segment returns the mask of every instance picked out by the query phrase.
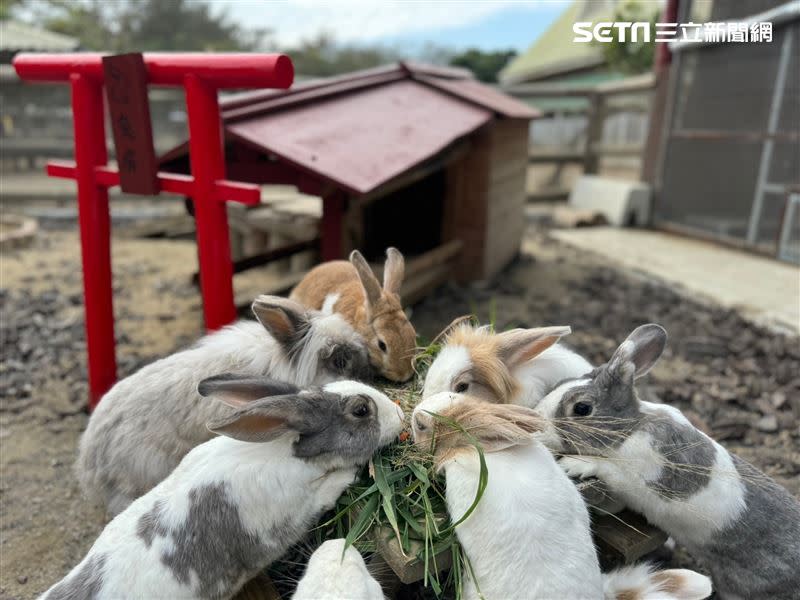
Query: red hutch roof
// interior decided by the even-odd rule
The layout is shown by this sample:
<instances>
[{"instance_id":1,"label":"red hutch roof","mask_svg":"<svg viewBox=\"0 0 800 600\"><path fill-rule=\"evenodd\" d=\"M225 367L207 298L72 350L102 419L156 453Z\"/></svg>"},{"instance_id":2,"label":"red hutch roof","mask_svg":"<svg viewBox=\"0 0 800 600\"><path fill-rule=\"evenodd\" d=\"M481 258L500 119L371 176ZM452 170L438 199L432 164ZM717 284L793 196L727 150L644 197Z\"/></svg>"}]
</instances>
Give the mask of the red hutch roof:
<instances>
[{"instance_id":1,"label":"red hutch roof","mask_svg":"<svg viewBox=\"0 0 800 600\"><path fill-rule=\"evenodd\" d=\"M427 160L496 117L522 119L537 118L538 111L472 78L467 70L401 63L300 84L287 91L265 90L234 95L220 101L226 136L274 156L311 175L355 193L367 193ZM185 154L188 148L184 145L163 156L163 163Z\"/></svg>"}]
</instances>

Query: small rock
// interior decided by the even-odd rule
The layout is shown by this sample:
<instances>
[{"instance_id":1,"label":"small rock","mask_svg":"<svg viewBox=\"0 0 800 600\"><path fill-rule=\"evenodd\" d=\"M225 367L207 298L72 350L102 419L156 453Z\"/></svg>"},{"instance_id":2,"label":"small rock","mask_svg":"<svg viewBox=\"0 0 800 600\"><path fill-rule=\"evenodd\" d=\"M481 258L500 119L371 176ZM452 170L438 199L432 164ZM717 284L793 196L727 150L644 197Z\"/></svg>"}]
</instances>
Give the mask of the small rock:
<instances>
[{"instance_id":1,"label":"small rock","mask_svg":"<svg viewBox=\"0 0 800 600\"><path fill-rule=\"evenodd\" d=\"M17 577L17 582L22 585L26 584L28 580L28 576L24 575L21 575Z\"/></svg>"},{"instance_id":2,"label":"small rock","mask_svg":"<svg viewBox=\"0 0 800 600\"><path fill-rule=\"evenodd\" d=\"M778 430L778 421L776 415L772 414L762 417L756 424L756 428L763 432L770 433L774 432Z\"/></svg>"},{"instance_id":3,"label":"small rock","mask_svg":"<svg viewBox=\"0 0 800 600\"><path fill-rule=\"evenodd\" d=\"M771 398L773 406L777 409L781 408L786 402L787 398L785 392L775 392Z\"/></svg>"}]
</instances>

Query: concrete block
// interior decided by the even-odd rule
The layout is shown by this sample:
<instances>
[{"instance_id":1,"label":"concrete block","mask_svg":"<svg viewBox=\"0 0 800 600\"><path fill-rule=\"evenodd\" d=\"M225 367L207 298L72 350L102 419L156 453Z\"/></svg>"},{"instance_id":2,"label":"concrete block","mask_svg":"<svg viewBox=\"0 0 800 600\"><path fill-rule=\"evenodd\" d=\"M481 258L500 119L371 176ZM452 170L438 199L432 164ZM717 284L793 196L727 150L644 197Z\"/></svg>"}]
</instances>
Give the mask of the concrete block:
<instances>
[{"instance_id":1,"label":"concrete block","mask_svg":"<svg viewBox=\"0 0 800 600\"><path fill-rule=\"evenodd\" d=\"M612 226L644 226L650 223L650 206L651 190L649 185L643 183L612 179L591 175L584 175L579 178L573 187L569 197L569 205L577 209L600 212Z\"/></svg>"}]
</instances>

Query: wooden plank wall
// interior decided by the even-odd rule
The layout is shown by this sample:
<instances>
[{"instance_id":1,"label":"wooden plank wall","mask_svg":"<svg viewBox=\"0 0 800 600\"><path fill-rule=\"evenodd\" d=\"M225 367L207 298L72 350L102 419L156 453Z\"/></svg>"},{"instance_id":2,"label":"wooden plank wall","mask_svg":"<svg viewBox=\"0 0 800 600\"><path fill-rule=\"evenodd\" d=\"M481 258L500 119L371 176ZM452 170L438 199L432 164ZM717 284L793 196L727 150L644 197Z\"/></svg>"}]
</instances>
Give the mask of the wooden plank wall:
<instances>
[{"instance_id":1,"label":"wooden plank wall","mask_svg":"<svg viewBox=\"0 0 800 600\"><path fill-rule=\"evenodd\" d=\"M460 282L491 277L501 270L518 252L524 229L525 178L527 170L528 138L528 122L523 120L496 120L472 136L467 154L447 167L447 190L442 238L444 242L459 238L464 244L456 270L456 277Z\"/></svg>"},{"instance_id":2,"label":"wooden plank wall","mask_svg":"<svg viewBox=\"0 0 800 600\"><path fill-rule=\"evenodd\" d=\"M483 261L483 277L491 277L501 270L519 251L525 227L525 217L524 213L528 152L528 122L523 120L497 120L491 131L491 146L489 165L488 211Z\"/></svg>"},{"instance_id":3,"label":"wooden plank wall","mask_svg":"<svg viewBox=\"0 0 800 600\"><path fill-rule=\"evenodd\" d=\"M488 186L491 143L491 125L471 135L469 150L464 156L447 166L447 176L442 238L443 242L459 239L463 242L461 254L455 268L455 278L459 281L469 281L483 277L483 261L488 213L486 199Z\"/></svg>"}]
</instances>

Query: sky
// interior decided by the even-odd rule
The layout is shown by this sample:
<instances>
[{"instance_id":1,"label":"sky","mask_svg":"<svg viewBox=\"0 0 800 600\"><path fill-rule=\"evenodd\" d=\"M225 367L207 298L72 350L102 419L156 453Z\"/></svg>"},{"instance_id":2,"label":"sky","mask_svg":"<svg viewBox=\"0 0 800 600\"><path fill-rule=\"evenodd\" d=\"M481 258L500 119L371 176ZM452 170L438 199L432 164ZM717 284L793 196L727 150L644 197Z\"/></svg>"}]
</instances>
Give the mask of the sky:
<instances>
[{"instance_id":1,"label":"sky","mask_svg":"<svg viewBox=\"0 0 800 600\"><path fill-rule=\"evenodd\" d=\"M331 34L339 42L357 45L377 44L408 49L410 53L428 43L458 49L474 47L486 50L514 49L524 51L569 4L569 0L404 0L212 0L215 10L225 10L233 20L244 27L264 27L273 30L275 39L281 47L290 47L323 31Z\"/></svg>"}]
</instances>

